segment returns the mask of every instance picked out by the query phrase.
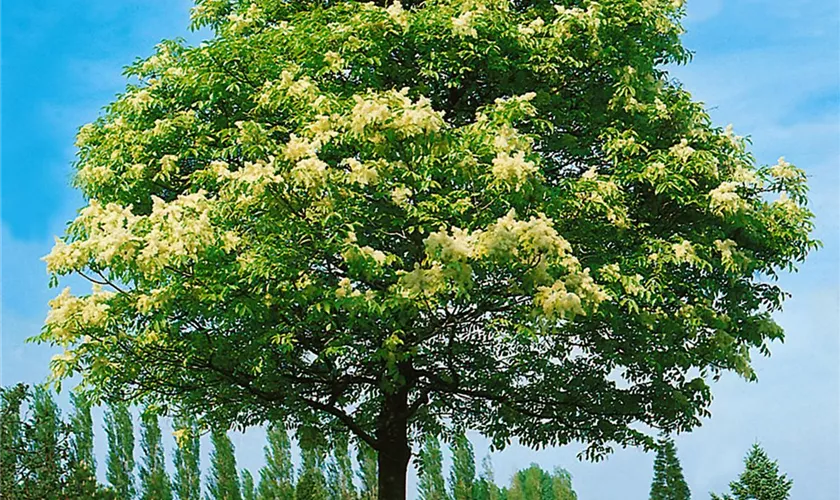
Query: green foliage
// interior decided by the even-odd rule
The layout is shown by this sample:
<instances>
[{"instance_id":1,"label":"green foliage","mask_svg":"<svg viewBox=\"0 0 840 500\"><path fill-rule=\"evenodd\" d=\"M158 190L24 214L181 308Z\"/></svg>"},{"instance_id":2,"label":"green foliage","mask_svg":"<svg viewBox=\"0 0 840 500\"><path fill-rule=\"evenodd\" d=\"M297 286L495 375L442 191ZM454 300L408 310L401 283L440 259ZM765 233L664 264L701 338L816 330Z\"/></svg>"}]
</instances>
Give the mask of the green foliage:
<instances>
[{"instance_id":1,"label":"green foliage","mask_svg":"<svg viewBox=\"0 0 840 500\"><path fill-rule=\"evenodd\" d=\"M793 481L784 474L780 474L777 461L771 460L758 443L752 446L745 460L745 469L740 475L738 480L730 483L731 495L724 495L720 497L714 494L711 495L713 500L788 500Z\"/></svg>"},{"instance_id":2,"label":"green foliage","mask_svg":"<svg viewBox=\"0 0 840 500\"><path fill-rule=\"evenodd\" d=\"M321 500L326 499L328 495L327 484L324 469L324 451L319 440L320 436L311 429L305 429L299 441L301 452L301 466L299 476L295 490L295 500Z\"/></svg>"},{"instance_id":3,"label":"green foliage","mask_svg":"<svg viewBox=\"0 0 840 500\"><path fill-rule=\"evenodd\" d=\"M419 466L419 476L418 491L420 500L447 500L449 497L447 493L443 473L443 458L439 440L436 436L430 434L425 437L423 446L418 460Z\"/></svg>"},{"instance_id":4,"label":"green foliage","mask_svg":"<svg viewBox=\"0 0 840 500\"><path fill-rule=\"evenodd\" d=\"M349 440L347 435L339 435L332 444L332 457L328 467L328 482L329 498L332 500L355 500L357 496L355 486L353 480L354 473L349 448Z\"/></svg>"},{"instance_id":5,"label":"green foliage","mask_svg":"<svg viewBox=\"0 0 840 500\"><path fill-rule=\"evenodd\" d=\"M359 500L378 500L379 496L378 487L378 470L377 453L375 450L363 443L359 443L357 447L357 461L359 465L359 469L357 473L360 483Z\"/></svg>"},{"instance_id":6,"label":"green foliage","mask_svg":"<svg viewBox=\"0 0 840 500\"><path fill-rule=\"evenodd\" d=\"M577 500L577 496L572 487L570 474L565 470L558 467L551 473L543 470L536 464L532 464L529 468L518 471L512 478L510 486L503 492L505 500Z\"/></svg>"},{"instance_id":7,"label":"green foliage","mask_svg":"<svg viewBox=\"0 0 840 500\"><path fill-rule=\"evenodd\" d=\"M141 414L141 448L143 455L143 461L139 471L140 487L140 499L145 500L169 500L173 499L172 490L172 485L165 468L164 450L161 439L161 431L156 413L148 409Z\"/></svg>"},{"instance_id":8,"label":"green foliage","mask_svg":"<svg viewBox=\"0 0 840 500\"><path fill-rule=\"evenodd\" d=\"M248 469L243 469L241 473L242 496L242 500L257 500L257 491L255 486L253 477Z\"/></svg>"},{"instance_id":9,"label":"green foliage","mask_svg":"<svg viewBox=\"0 0 840 500\"><path fill-rule=\"evenodd\" d=\"M211 465L208 480L208 491L207 500L242 500L233 444L224 429L217 428L211 431L211 440L213 448L211 455Z\"/></svg>"},{"instance_id":10,"label":"green foliage","mask_svg":"<svg viewBox=\"0 0 840 500\"><path fill-rule=\"evenodd\" d=\"M666 437L660 440L654 464L654 474L650 494L650 500L689 500L691 496L688 486L685 481L680 463L676 453L676 448L673 439Z\"/></svg>"},{"instance_id":11,"label":"green foliage","mask_svg":"<svg viewBox=\"0 0 840 500\"><path fill-rule=\"evenodd\" d=\"M293 498L294 492L294 472L291 457L291 446L288 434L282 424L275 422L267 428L267 445L264 449L266 465L260 471L259 494L260 500L270 500L286 498Z\"/></svg>"},{"instance_id":12,"label":"green foliage","mask_svg":"<svg viewBox=\"0 0 840 500\"><path fill-rule=\"evenodd\" d=\"M200 500L201 493L200 450L199 430L194 419L182 416L176 416L173 420L173 426L175 430L176 446L174 453L175 472L173 482L173 489L178 500Z\"/></svg>"},{"instance_id":13,"label":"green foliage","mask_svg":"<svg viewBox=\"0 0 840 500\"><path fill-rule=\"evenodd\" d=\"M450 473L449 484L451 495L454 500L471 500L473 495L473 487L475 479L475 458L472 444L464 433L459 433L455 437L450 445L450 449L453 463Z\"/></svg>"},{"instance_id":14,"label":"green foliage","mask_svg":"<svg viewBox=\"0 0 840 500\"><path fill-rule=\"evenodd\" d=\"M110 404L105 413L105 427L108 443L108 450L106 460L106 477L112 489L119 498L127 500L134 498L136 491L134 484L134 431L132 419L128 406L122 403Z\"/></svg>"},{"instance_id":15,"label":"green foliage","mask_svg":"<svg viewBox=\"0 0 840 500\"><path fill-rule=\"evenodd\" d=\"M481 469L475 489L475 500L500 500L501 496L501 489L496 485L493 471L492 462L490 456L486 455L482 460L481 465Z\"/></svg>"},{"instance_id":16,"label":"green foliage","mask_svg":"<svg viewBox=\"0 0 840 500\"><path fill-rule=\"evenodd\" d=\"M145 401L179 407L212 425L251 424L284 416L290 429L313 425L338 434L349 431L380 454L385 466L407 468L411 436L442 427L476 429L501 449L515 439L536 446L585 442L587 459L603 458L615 444L654 447L656 439L639 428L685 431L697 426L712 402L707 380L729 370L754 380L749 350L765 353L784 333L771 317L786 296L774 282L779 272L794 269L814 247L805 173L782 159L774 166L756 165L743 139L713 125L707 112L663 68L690 59L680 40L681 0L586 0L523 3L506 0L395 2L240 0L200 0L193 11L193 26L212 28L211 39L197 47L165 40L153 55L126 68L132 82L95 122L79 129L76 185L88 203L45 261L54 278L74 272L109 285L79 297L66 290L54 300L40 340L69 348L51 363L56 380L78 372L96 393L109 394L140 385Z\"/></svg>"},{"instance_id":17,"label":"green foliage","mask_svg":"<svg viewBox=\"0 0 840 500\"><path fill-rule=\"evenodd\" d=\"M28 388L22 384L15 385L17 386L0 388L0 497L9 498L15 498L20 497L22 485L20 480L21 476L21 463L24 453L24 429L22 417L23 407L28 397Z\"/></svg>"},{"instance_id":18,"label":"green foliage","mask_svg":"<svg viewBox=\"0 0 840 500\"><path fill-rule=\"evenodd\" d=\"M91 403L88 397L83 393L71 392L71 401L73 409L69 424L72 435L71 443L69 489L76 492L81 498L95 498L100 490L96 478L96 463L93 450L94 440L93 421L91 411Z\"/></svg>"}]
</instances>

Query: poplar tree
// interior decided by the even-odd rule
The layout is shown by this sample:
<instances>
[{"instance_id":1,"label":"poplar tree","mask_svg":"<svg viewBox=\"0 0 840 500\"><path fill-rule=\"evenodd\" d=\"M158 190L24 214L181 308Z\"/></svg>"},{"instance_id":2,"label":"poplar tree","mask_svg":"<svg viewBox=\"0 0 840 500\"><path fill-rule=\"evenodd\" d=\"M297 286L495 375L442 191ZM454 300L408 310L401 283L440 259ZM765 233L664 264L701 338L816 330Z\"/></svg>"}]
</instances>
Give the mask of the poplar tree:
<instances>
[{"instance_id":1,"label":"poplar tree","mask_svg":"<svg viewBox=\"0 0 840 500\"><path fill-rule=\"evenodd\" d=\"M172 500L172 485L165 467L164 452L160 427L157 414L147 409L141 415L141 448L143 456L139 472L140 486L140 500Z\"/></svg>"},{"instance_id":2,"label":"poplar tree","mask_svg":"<svg viewBox=\"0 0 840 500\"><path fill-rule=\"evenodd\" d=\"M241 500L240 484L234 451L234 446L224 429L218 428L211 431L211 441L213 448L211 455L211 465L208 480L208 500Z\"/></svg>"},{"instance_id":3,"label":"poplar tree","mask_svg":"<svg viewBox=\"0 0 840 500\"><path fill-rule=\"evenodd\" d=\"M778 462L770 459L759 443L754 443L744 460L745 468L737 480L730 483L731 495L718 496L712 493L712 500L789 500L793 481L785 474L780 474Z\"/></svg>"},{"instance_id":4,"label":"poplar tree","mask_svg":"<svg viewBox=\"0 0 840 500\"><path fill-rule=\"evenodd\" d=\"M475 480L475 458L472 444L464 433L459 433L454 438L450 446L453 464L450 473L449 484L453 500L472 500L473 491L473 487Z\"/></svg>"},{"instance_id":5,"label":"poplar tree","mask_svg":"<svg viewBox=\"0 0 840 500\"><path fill-rule=\"evenodd\" d=\"M108 444L108 448L106 460L106 476L111 488L120 499L130 500L134 498L136 493L134 482L134 431L132 419L128 406L122 403L109 404L105 414L105 427Z\"/></svg>"},{"instance_id":6,"label":"poplar tree","mask_svg":"<svg viewBox=\"0 0 840 500\"><path fill-rule=\"evenodd\" d=\"M24 429L22 412L29 395L28 387L22 384L18 384L12 387L0 387L0 497L7 498L17 498L21 496L22 482L21 472L22 460L25 452L24 445Z\"/></svg>"},{"instance_id":7,"label":"poplar tree","mask_svg":"<svg viewBox=\"0 0 840 500\"><path fill-rule=\"evenodd\" d=\"M420 465L418 487L419 498L422 500L445 500L448 498L443 471L443 457L440 442L436 436L430 434L425 437L420 455Z\"/></svg>"},{"instance_id":8,"label":"poplar tree","mask_svg":"<svg viewBox=\"0 0 840 500\"><path fill-rule=\"evenodd\" d=\"M684 478L681 465L677 456L674 441L669 437L665 437L660 440L654 464L654 475L650 492L650 500L689 500L691 496L689 488Z\"/></svg>"},{"instance_id":9,"label":"poplar tree","mask_svg":"<svg viewBox=\"0 0 840 500\"><path fill-rule=\"evenodd\" d=\"M257 491L255 486L253 477L249 470L243 469L241 473L242 496L242 500L257 500Z\"/></svg>"},{"instance_id":10,"label":"poplar tree","mask_svg":"<svg viewBox=\"0 0 840 500\"><path fill-rule=\"evenodd\" d=\"M321 500L327 498L327 485L324 470L324 456L323 451L318 440L319 436L311 429L305 429L300 438L299 443L301 451L301 468L295 490L295 500Z\"/></svg>"},{"instance_id":11,"label":"poplar tree","mask_svg":"<svg viewBox=\"0 0 840 500\"><path fill-rule=\"evenodd\" d=\"M786 295L774 281L783 270L793 270L814 247L805 172L781 158L775 165L757 165L745 139L714 124L703 106L669 74L671 65L688 62L691 54L681 45L683 0L404 0L198 0L191 23L210 35L200 46L170 40L126 68L129 84L94 123L79 128L75 181L85 205L45 261L54 280L74 272L98 284L91 294L59 293L38 340L68 348L51 366L58 379L77 374L98 394L121 393L185 410L210 424L249 425L283 415L290 430L313 424L332 433L350 432L376 452L379 495L389 500L405 498L407 469L423 429L475 429L501 447L515 439L532 447L584 442L586 459L602 458L617 446L655 447L656 436L644 430L689 431L707 414L712 397L709 381L727 371L755 380L750 352L765 354L784 332L772 319Z\"/></svg>"},{"instance_id":12,"label":"poplar tree","mask_svg":"<svg viewBox=\"0 0 840 500\"><path fill-rule=\"evenodd\" d=\"M353 480L354 473L350 453L348 435L339 435L332 443L332 451L331 458L328 468L328 486L330 498L336 500L356 500L356 489Z\"/></svg>"},{"instance_id":13,"label":"poplar tree","mask_svg":"<svg viewBox=\"0 0 840 500\"><path fill-rule=\"evenodd\" d=\"M27 455L26 469L31 473L30 481L26 487L28 495L32 497L42 496L47 499L61 493L61 486L64 482L63 470L68 458L65 454L67 449L66 435L58 407L50 391L42 386L36 386L33 392L33 396L30 410L32 423L26 436Z\"/></svg>"},{"instance_id":14,"label":"poplar tree","mask_svg":"<svg viewBox=\"0 0 840 500\"><path fill-rule=\"evenodd\" d=\"M201 494L200 449L199 429L193 417L176 416L173 420L174 433L176 440L176 446L174 452L174 462L175 468L173 484L173 489L178 500L200 500Z\"/></svg>"},{"instance_id":15,"label":"poplar tree","mask_svg":"<svg viewBox=\"0 0 840 500\"><path fill-rule=\"evenodd\" d=\"M501 490L495 482L492 461L489 454L482 459L481 465L481 469L477 483L476 490L476 500L500 500L501 496Z\"/></svg>"},{"instance_id":16,"label":"poplar tree","mask_svg":"<svg viewBox=\"0 0 840 500\"><path fill-rule=\"evenodd\" d=\"M267 430L267 444L264 448L266 465L260 470L260 477L258 493L260 500L269 500L287 498L294 498L294 470L291 455L291 443L287 432L283 425L275 422L270 425Z\"/></svg>"},{"instance_id":17,"label":"poplar tree","mask_svg":"<svg viewBox=\"0 0 840 500\"><path fill-rule=\"evenodd\" d=\"M357 449L357 461L359 466L358 475L360 482L360 500L379 500L378 477L378 467L377 452L363 442L358 444Z\"/></svg>"},{"instance_id":18,"label":"poplar tree","mask_svg":"<svg viewBox=\"0 0 840 500\"><path fill-rule=\"evenodd\" d=\"M70 465L70 488L78 493L80 497L94 498L99 490L96 479L96 463L94 453L94 431L90 399L83 393L73 391L70 395L73 411L70 417L71 446Z\"/></svg>"}]
</instances>

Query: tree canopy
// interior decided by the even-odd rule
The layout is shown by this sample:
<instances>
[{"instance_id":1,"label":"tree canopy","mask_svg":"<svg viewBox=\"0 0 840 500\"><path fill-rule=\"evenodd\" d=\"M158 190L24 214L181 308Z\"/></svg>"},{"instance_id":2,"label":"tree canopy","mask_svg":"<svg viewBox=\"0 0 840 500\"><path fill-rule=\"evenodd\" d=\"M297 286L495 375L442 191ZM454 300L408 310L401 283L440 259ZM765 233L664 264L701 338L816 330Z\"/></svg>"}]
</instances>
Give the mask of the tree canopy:
<instances>
[{"instance_id":1,"label":"tree canopy","mask_svg":"<svg viewBox=\"0 0 840 500\"><path fill-rule=\"evenodd\" d=\"M681 0L612 0L592 1L432 0L402 4L346 1L201 0L193 10L193 28L208 27L213 36L197 47L172 39L125 70L132 82L95 122L79 129L75 181L87 203L45 260L54 278L77 272L95 284L92 293L63 291L53 302L40 340L67 348L51 364L57 380L79 372L90 394L110 400L138 400L198 417L216 426L283 421L293 427L316 425L352 435L378 453L379 493L399 499L414 440L449 426L478 430L502 448L515 438L532 447L585 441L589 458L601 458L614 444L654 446L656 440L633 423L668 432L690 430L709 412L709 377L732 370L751 380L750 348L763 353L784 334L771 317L786 295L773 281L779 271L792 269L813 247L804 172L781 158L775 166L756 165L745 139L713 125L704 108L662 68L689 60L680 40Z\"/></svg>"}]
</instances>

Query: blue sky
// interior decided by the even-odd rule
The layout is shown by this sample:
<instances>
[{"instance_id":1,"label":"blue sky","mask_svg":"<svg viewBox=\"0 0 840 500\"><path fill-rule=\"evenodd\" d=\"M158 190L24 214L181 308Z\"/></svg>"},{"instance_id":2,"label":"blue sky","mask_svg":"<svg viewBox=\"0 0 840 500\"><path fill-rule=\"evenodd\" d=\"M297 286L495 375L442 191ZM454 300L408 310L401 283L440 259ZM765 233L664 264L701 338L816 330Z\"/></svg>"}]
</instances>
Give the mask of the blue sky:
<instances>
[{"instance_id":1,"label":"blue sky","mask_svg":"<svg viewBox=\"0 0 840 500\"><path fill-rule=\"evenodd\" d=\"M782 286L794 294L777 318L787 331L786 344L775 346L772 358L756 360L759 382L752 385L730 375L714 386L713 415L698 431L677 438L682 464L695 498L708 498L708 491L723 491L742 468L741 460L749 445L758 439L794 480L793 499L840 500L840 320L840 240L838 236L840 173L840 7L830 0L689 0L685 45L696 53L693 63L672 71L699 100L705 102L717 124L733 123L738 134L753 136L753 150L760 163L772 163L781 155L809 172L813 209L817 215L817 235L825 245L795 274L782 277ZM52 351L46 346L24 345L23 340L38 331L54 291L47 288L47 276L41 259L81 203L79 195L69 188L75 128L92 120L124 85L121 68L136 57L149 55L158 40L180 36L198 40L187 31L189 0L32 0L2 3L2 171L2 323L0 381L4 385L22 381L31 383L43 380ZM534 451L515 446L492 456L497 479L506 481L515 470L534 460L549 468L560 465L571 471L581 500L647 499L653 458L637 450L619 450L605 462L589 464L574 458L580 447ZM261 463L263 433L257 430L235 435L240 465L256 470ZM478 458L487 453L487 441L473 435ZM96 446L101 453L105 443L99 435Z\"/></svg>"}]
</instances>

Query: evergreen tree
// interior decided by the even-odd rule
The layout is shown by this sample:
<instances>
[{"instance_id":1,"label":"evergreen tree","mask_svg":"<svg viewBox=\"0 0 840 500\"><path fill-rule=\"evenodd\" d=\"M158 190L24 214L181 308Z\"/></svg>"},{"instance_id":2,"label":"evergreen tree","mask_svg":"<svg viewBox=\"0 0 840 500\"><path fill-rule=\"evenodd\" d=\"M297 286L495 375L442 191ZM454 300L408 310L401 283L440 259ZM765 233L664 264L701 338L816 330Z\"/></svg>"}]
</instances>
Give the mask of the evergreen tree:
<instances>
[{"instance_id":1,"label":"evergreen tree","mask_svg":"<svg viewBox=\"0 0 840 500\"><path fill-rule=\"evenodd\" d=\"M70 471L69 486L72 491L78 492L79 496L89 498L96 496L98 488L95 476L96 466L93 448L94 439L93 422L91 411L91 404L88 398L82 393L71 392L71 401L73 409L70 419L70 428L72 435L70 461Z\"/></svg>"},{"instance_id":2,"label":"evergreen tree","mask_svg":"<svg viewBox=\"0 0 840 500\"><path fill-rule=\"evenodd\" d=\"M178 500L199 500L201 492L200 481L200 448L199 431L194 419L187 417L175 417L172 422L175 429L176 445L174 455L175 471L173 485L174 492Z\"/></svg>"},{"instance_id":3,"label":"evergreen tree","mask_svg":"<svg viewBox=\"0 0 840 500\"><path fill-rule=\"evenodd\" d=\"M132 418L127 405L119 403L109 405L105 415L105 425L108 442L108 452L106 460L106 477L111 487L119 498L127 500L135 497L135 489L133 480L134 460L134 432Z\"/></svg>"},{"instance_id":4,"label":"evergreen tree","mask_svg":"<svg viewBox=\"0 0 840 500\"><path fill-rule=\"evenodd\" d=\"M439 440L436 436L430 434L425 437L423 448L420 453L420 466L418 487L420 500L444 500L448 498L443 474L442 453Z\"/></svg>"},{"instance_id":5,"label":"evergreen tree","mask_svg":"<svg viewBox=\"0 0 840 500\"><path fill-rule=\"evenodd\" d=\"M258 494L259 500L292 499L294 494L294 475L291 454L291 444L286 430L282 424L272 423L267 430L267 438L268 444L264 448L266 465L260 471L260 477Z\"/></svg>"},{"instance_id":6,"label":"evergreen tree","mask_svg":"<svg viewBox=\"0 0 840 500\"><path fill-rule=\"evenodd\" d=\"M312 430L306 429L301 435L300 443L301 451L301 466L300 475L295 490L295 500L324 500L327 496L327 487L323 464L324 460L323 453L318 441L319 436L315 434Z\"/></svg>"},{"instance_id":7,"label":"evergreen tree","mask_svg":"<svg viewBox=\"0 0 840 500\"><path fill-rule=\"evenodd\" d=\"M378 500L378 463L377 452L365 443L359 442L357 449L357 459L359 466L358 476L361 482L360 493L360 500Z\"/></svg>"},{"instance_id":8,"label":"evergreen tree","mask_svg":"<svg viewBox=\"0 0 840 500\"><path fill-rule=\"evenodd\" d=\"M680 463L676 453L676 448L672 439L664 436L660 441L654 464L654 476L651 487L650 500L690 500L690 491L685 481Z\"/></svg>"},{"instance_id":9,"label":"evergreen tree","mask_svg":"<svg viewBox=\"0 0 840 500\"><path fill-rule=\"evenodd\" d=\"M332 458L328 467L328 488L330 498L334 500L356 500L356 494L355 486L353 482L353 474L352 463L349 450L349 436L345 434L337 436L332 447Z\"/></svg>"},{"instance_id":10,"label":"evergreen tree","mask_svg":"<svg viewBox=\"0 0 840 500\"><path fill-rule=\"evenodd\" d=\"M22 408L29 395L28 388L22 384L7 388L0 388L0 498L19 498L22 486L20 470L24 449L23 431Z\"/></svg>"},{"instance_id":11,"label":"evergreen tree","mask_svg":"<svg viewBox=\"0 0 840 500\"><path fill-rule=\"evenodd\" d=\"M740 475L738 480L730 483L731 495L718 496L712 493L712 500L788 500L793 481L787 478L786 474L780 474L777 461L771 460L758 443L755 443L745 459L745 470Z\"/></svg>"},{"instance_id":12,"label":"evergreen tree","mask_svg":"<svg viewBox=\"0 0 840 500\"><path fill-rule=\"evenodd\" d=\"M208 500L241 500L240 487L233 444L224 429L214 429L211 434L211 439L213 450L211 457L211 466L208 484Z\"/></svg>"},{"instance_id":13,"label":"evergreen tree","mask_svg":"<svg viewBox=\"0 0 840 500\"><path fill-rule=\"evenodd\" d=\"M450 447L453 463L450 475L450 486L453 500L472 500L472 495L473 485L475 481L475 459L473 449L471 444L465 433L457 434Z\"/></svg>"},{"instance_id":14,"label":"evergreen tree","mask_svg":"<svg viewBox=\"0 0 840 500\"><path fill-rule=\"evenodd\" d=\"M495 483L491 459L490 455L486 455L482 460L481 466L481 470L479 474L479 478L476 484L476 500L499 500L501 497L501 490Z\"/></svg>"},{"instance_id":15,"label":"evergreen tree","mask_svg":"<svg viewBox=\"0 0 840 500\"><path fill-rule=\"evenodd\" d=\"M242 496L242 500L257 500L257 492L255 486L253 477L249 470L243 469L241 473Z\"/></svg>"},{"instance_id":16,"label":"evergreen tree","mask_svg":"<svg viewBox=\"0 0 840 500\"><path fill-rule=\"evenodd\" d=\"M165 469L164 452L161 440L161 432L157 415L151 411L146 410L141 416L141 448L143 452L143 463L139 471L140 483L140 496L142 500L172 500L172 487L167 473Z\"/></svg>"}]
</instances>

